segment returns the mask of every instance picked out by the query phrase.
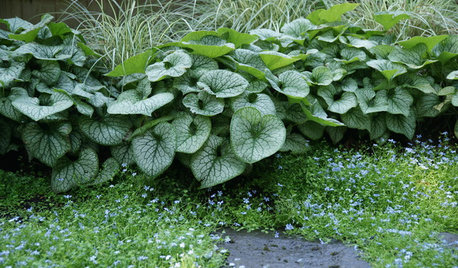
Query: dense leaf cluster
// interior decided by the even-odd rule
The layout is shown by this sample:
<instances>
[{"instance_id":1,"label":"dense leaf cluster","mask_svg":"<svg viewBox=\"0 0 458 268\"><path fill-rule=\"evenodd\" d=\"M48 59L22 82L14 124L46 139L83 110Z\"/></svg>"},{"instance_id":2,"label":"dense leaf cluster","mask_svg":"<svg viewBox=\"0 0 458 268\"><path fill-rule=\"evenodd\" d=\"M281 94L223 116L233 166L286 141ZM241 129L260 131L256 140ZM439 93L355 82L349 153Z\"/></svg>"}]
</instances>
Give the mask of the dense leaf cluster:
<instances>
[{"instance_id":1,"label":"dense leaf cluster","mask_svg":"<svg viewBox=\"0 0 458 268\"><path fill-rule=\"evenodd\" d=\"M0 154L11 149L10 137L18 133L30 155L53 168L52 183L54 191L65 191L80 184L101 182L110 179L122 163L135 164L153 179L166 170L176 158L190 168L203 187L209 187L229 180L243 173L250 165L279 151L303 152L307 150L307 139L319 139L326 133L335 143L341 140L348 127L367 132L371 139L388 138L391 131L413 138L417 121L427 117L437 117L447 112L455 115L458 104L457 82L458 36L416 37L396 44L386 31L367 30L341 22L341 14L354 8L355 4L341 4L326 10L317 10L304 19L299 19L283 26L280 33L265 28L254 30L247 34L224 28L214 31L191 32L179 42L165 44L133 57L115 68L108 76L123 76L115 89L95 78L98 70L90 70L91 62L87 57L92 54L76 33L64 25L49 23L46 19L36 26L17 19L5 20L11 32L0 32L1 58L0 124L5 125L1 132ZM403 19L402 14L376 14L377 21L387 30L398 20ZM102 171L98 173L101 151L105 160Z\"/></svg>"}]
</instances>

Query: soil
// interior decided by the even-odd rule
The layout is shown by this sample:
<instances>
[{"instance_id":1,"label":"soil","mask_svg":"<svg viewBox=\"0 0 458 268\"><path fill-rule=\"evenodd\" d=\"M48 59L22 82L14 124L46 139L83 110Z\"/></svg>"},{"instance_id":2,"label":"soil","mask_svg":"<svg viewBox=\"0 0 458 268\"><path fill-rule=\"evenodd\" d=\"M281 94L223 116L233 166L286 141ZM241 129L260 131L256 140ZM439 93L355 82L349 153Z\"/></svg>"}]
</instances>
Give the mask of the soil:
<instances>
[{"instance_id":1,"label":"soil","mask_svg":"<svg viewBox=\"0 0 458 268\"><path fill-rule=\"evenodd\" d=\"M223 237L229 236L230 240L219 246L229 251L226 267L253 268L259 267L264 268L304 267L349 268L362 268L371 267L368 263L362 260L358 256L358 252L352 247L336 241L325 244L318 242L310 242L297 237L288 237L282 234L277 238L273 235L255 231L255 232L236 231L227 229L221 232Z\"/></svg>"}]
</instances>

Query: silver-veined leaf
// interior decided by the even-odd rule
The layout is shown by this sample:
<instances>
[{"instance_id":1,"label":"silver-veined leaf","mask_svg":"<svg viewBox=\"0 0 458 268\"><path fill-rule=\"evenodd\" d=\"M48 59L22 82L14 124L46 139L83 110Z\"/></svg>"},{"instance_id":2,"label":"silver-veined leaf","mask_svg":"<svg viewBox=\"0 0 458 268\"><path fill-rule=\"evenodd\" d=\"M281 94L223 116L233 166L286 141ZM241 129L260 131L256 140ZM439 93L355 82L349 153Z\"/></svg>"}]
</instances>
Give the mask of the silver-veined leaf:
<instances>
[{"instance_id":1,"label":"silver-veined leaf","mask_svg":"<svg viewBox=\"0 0 458 268\"><path fill-rule=\"evenodd\" d=\"M387 131L386 121L385 117L385 113L379 113L377 114L371 118L371 125L369 131L371 141L379 138L383 136Z\"/></svg>"},{"instance_id":2,"label":"silver-veined leaf","mask_svg":"<svg viewBox=\"0 0 458 268\"><path fill-rule=\"evenodd\" d=\"M180 51L176 51L169 55L164 58L162 62L158 62L148 66L145 71L147 76L150 81L155 82L163 79L167 77L178 77L184 74L192 65L192 59L187 53Z\"/></svg>"},{"instance_id":3,"label":"silver-veined leaf","mask_svg":"<svg viewBox=\"0 0 458 268\"><path fill-rule=\"evenodd\" d=\"M396 89L390 89L387 93L387 105L388 103L387 112L388 112L392 114L404 114L402 115L407 116L409 115L410 107L411 106L413 102L413 98L406 89L399 87L394 88Z\"/></svg>"},{"instance_id":4,"label":"silver-veined leaf","mask_svg":"<svg viewBox=\"0 0 458 268\"><path fill-rule=\"evenodd\" d=\"M99 120L86 117L83 116L78 120L80 131L90 139L95 142L102 145L116 145L121 143L127 136L130 130L131 125L130 121L126 118L117 116L108 116L103 118Z\"/></svg>"},{"instance_id":5,"label":"silver-veined leaf","mask_svg":"<svg viewBox=\"0 0 458 268\"><path fill-rule=\"evenodd\" d=\"M191 112L197 114L207 116L213 116L222 113L224 109L224 100L216 98L216 97L205 92L201 92L197 94L193 93L188 94L183 98L182 102L185 107L189 108Z\"/></svg>"},{"instance_id":6,"label":"silver-veined leaf","mask_svg":"<svg viewBox=\"0 0 458 268\"><path fill-rule=\"evenodd\" d=\"M370 67L375 69L382 73L383 76L389 81L398 76L402 74L407 72L407 70L401 64L390 62L392 61L381 59L377 60L371 60L365 63Z\"/></svg>"},{"instance_id":7,"label":"silver-veined leaf","mask_svg":"<svg viewBox=\"0 0 458 268\"><path fill-rule=\"evenodd\" d=\"M213 135L211 135L201 150L194 154L191 160L191 169L196 179L201 182L201 188L207 188L227 181L238 176L244 172L246 164L238 159L233 152L229 143L226 139Z\"/></svg>"},{"instance_id":8,"label":"silver-veined leaf","mask_svg":"<svg viewBox=\"0 0 458 268\"><path fill-rule=\"evenodd\" d=\"M212 70L214 71L209 71L202 75L197 83L198 87L199 87L208 93L214 95L218 98L228 98L237 96L243 93L248 86L249 82L244 78L240 75L226 70Z\"/></svg>"},{"instance_id":9,"label":"silver-veined leaf","mask_svg":"<svg viewBox=\"0 0 458 268\"><path fill-rule=\"evenodd\" d=\"M42 67L40 69L32 71L32 75L38 78L47 85L49 85L49 86L54 84L58 81L61 74L61 71L59 63L55 61L48 61L40 60L36 62Z\"/></svg>"},{"instance_id":10,"label":"silver-veined leaf","mask_svg":"<svg viewBox=\"0 0 458 268\"><path fill-rule=\"evenodd\" d=\"M150 130L140 136L136 136L132 141L132 148L135 160L140 169L148 175L154 178L158 176L166 170L172 163L174 158L177 145L176 140L176 134L172 125L168 123L160 123Z\"/></svg>"},{"instance_id":11,"label":"silver-veined leaf","mask_svg":"<svg viewBox=\"0 0 458 268\"><path fill-rule=\"evenodd\" d=\"M358 105L355 94L351 92L345 92L340 89L333 86L334 85L330 85L326 87L320 87L318 90L318 95L322 97L325 101L328 106L328 110L332 112L340 114L344 114L352 108L356 107Z\"/></svg>"},{"instance_id":12,"label":"silver-veined leaf","mask_svg":"<svg viewBox=\"0 0 458 268\"><path fill-rule=\"evenodd\" d=\"M376 92L370 88L365 88L360 90L356 91L357 98L361 109L364 114L384 112L388 110L388 105L387 90L380 90Z\"/></svg>"},{"instance_id":13,"label":"silver-veined leaf","mask_svg":"<svg viewBox=\"0 0 458 268\"><path fill-rule=\"evenodd\" d=\"M406 136L408 139L412 139L414 135L415 131L416 122L415 115L413 111L411 111L408 116L405 116L401 114L386 114L386 124L388 129L396 133L402 134Z\"/></svg>"},{"instance_id":14,"label":"silver-veined leaf","mask_svg":"<svg viewBox=\"0 0 458 268\"><path fill-rule=\"evenodd\" d=\"M148 98L142 100L142 93L136 90L127 90L120 94L115 101L108 104L107 112L110 114L140 114L148 116L151 116L153 112L167 104L171 102L174 97L172 93L165 92L163 93L159 93Z\"/></svg>"},{"instance_id":15,"label":"silver-veined leaf","mask_svg":"<svg viewBox=\"0 0 458 268\"><path fill-rule=\"evenodd\" d=\"M0 67L0 86L3 87L8 87L14 81L18 79L21 73L24 69L26 65L22 62L16 62L14 61L10 63L9 62L10 66L8 67Z\"/></svg>"},{"instance_id":16,"label":"silver-veined leaf","mask_svg":"<svg viewBox=\"0 0 458 268\"><path fill-rule=\"evenodd\" d=\"M136 162L135 161L135 160L131 145L130 143L122 143L122 144L110 147L111 154L117 161L117 162L122 164L123 165L130 165Z\"/></svg>"},{"instance_id":17,"label":"silver-veined leaf","mask_svg":"<svg viewBox=\"0 0 458 268\"><path fill-rule=\"evenodd\" d=\"M334 78L334 74L332 73L330 69L324 66L318 66L313 69L311 73L306 71L307 72L303 72L304 75L307 80L311 83L315 85L325 86L329 85L333 82Z\"/></svg>"},{"instance_id":18,"label":"silver-veined leaf","mask_svg":"<svg viewBox=\"0 0 458 268\"><path fill-rule=\"evenodd\" d=\"M112 180L117 173L119 172L120 168L120 166L118 162L113 158L109 158L102 164L102 168L101 170L93 180L88 183L91 185L95 185L103 183Z\"/></svg>"},{"instance_id":19,"label":"silver-veined leaf","mask_svg":"<svg viewBox=\"0 0 458 268\"><path fill-rule=\"evenodd\" d=\"M98 171L98 157L96 152L90 148L86 148L81 151L77 160L73 162L69 159L66 156L59 160L53 168L52 174L51 185L52 190L56 192L65 192L76 186L85 184L91 181L96 175Z\"/></svg>"},{"instance_id":20,"label":"silver-veined leaf","mask_svg":"<svg viewBox=\"0 0 458 268\"><path fill-rule=\"evenodd\" d=\"M210 118L199 115L193 116L188 113L180 113L172 123L176 132L177 138L177 147L176 151L179 152L191 154L199 150L203 145L210 135L211 130L212 128Z\"/></svg>"},{"instance_id":21,"label":"silver-veined leaf","mask_svg":"<svg viewBox=\"0 0 458 268\"><path fill-rule=\"evenodd\" d=\"M310 149L309 141L307 140L301 135L297 133L291 133L286 136L286 138L285 142L282 147L279 151L284 152L290 151L294 154L302 154L308 152Z\"/></svg>"},{"instance_id":22,"label":"silver-veined leaf","mask_svg":"<svg viewBox=\"0 0 458 268\"><path fill-rule=\"evenodd\" d=\"M34 122L30 122L24 128L22 134L22 139L30 156L37 159L48 166L54 166L58 159L65 155L71 149L69 137L63 133L54 125L49 125L44 126Z\"/></svg>"},{"instance_id":23,"label":"silver-veined leaf","mask_svg":"<svg viewBox=\"0 0 458 268\"><path fill-rule=\"evenodd\" d=\"M311 23L308 19L300 18L285 24L281 29L281 32L285 34L289 35L295 38L302 38L307 31L312 30L316 28L316 26Z\"/></svg>"},{"instance_id":24,"label":"silver-veined leaf","mask_svg":"<svg viewBox=\"0 0 458 268\"><path fill-rule=\"evenodd\" d=\"M289 97L294 98L300 99L304 98L309 94L310 90L306 80L302 74L296 71L285 71L279 75L279 84L271 82L272 87L279 92Z\"/></svg>"},{"instance_id":25,"label":"silver-veined leaf","mask_svg":"<svg viewBox=\"0 0 458 268\"><path fill-rule=\"evenodd\" d=\"M241 109L234 113L231 121L230 130L231 144L235 154L242 160L247 163L254 163L275 153L282 147L286 137L286 130L282 121L274 115L263 115L256 109L251 107L247 107Z\"/></svg>"},{"instance_id":26,"label":"silver-veined leaf","mask_svg":"<svg viewBox=\"0 0 458 268\"><path fill-rule=\"evenodd\" d=\"M262 115L271 114L276 114L275 104L267 94L246 93L239 96L232 100L231 105L233 111L235 112L240 109L246 107L251 107L255 108L260 111Z\"/></svg>"},{"instance_id":27,"label":"silver-veined leaf","mask_svg":"<svg viewBox=\"0 0 458 268\"><path fill-rule=\"evenodd\" d=\"M23 114L27 116L35 121L38 121L50 116L66 110L72 106L73 106L73 102L70 98L63 94L59 93L55 93L49 97L47 103L42 103L41 99L29 97L27 91L21 88L14 88L14 94L15 96L11 104L19 111Z\"/></svg>"},{"instance_id":28,"label":"silver-veined leaf","mask_svg":"<svg viewBox=\"0 0 458 268\"><path fill-rule=\"evenodd\" d=\"M429 64L436 62L438 60L428 59L426 57L427 46L421 43L416 46L410 49L397 47L388 55L388 59L393 62L403 64L412 69L420 69Z\"/></svg>"},{"instance_id":29,"label":"silver-veined leaf","mask_svg":"<svg viewBox=\"0 0 458 268\"><path fill-rule=\"evenodd\" d=\"M341 115L341 118L346 127L364 130L369 130L371 125L371 118L367 115L363 113L359 107L355 107L357 108L353 108L346 113Z\"/></svg>"}]
</instances>

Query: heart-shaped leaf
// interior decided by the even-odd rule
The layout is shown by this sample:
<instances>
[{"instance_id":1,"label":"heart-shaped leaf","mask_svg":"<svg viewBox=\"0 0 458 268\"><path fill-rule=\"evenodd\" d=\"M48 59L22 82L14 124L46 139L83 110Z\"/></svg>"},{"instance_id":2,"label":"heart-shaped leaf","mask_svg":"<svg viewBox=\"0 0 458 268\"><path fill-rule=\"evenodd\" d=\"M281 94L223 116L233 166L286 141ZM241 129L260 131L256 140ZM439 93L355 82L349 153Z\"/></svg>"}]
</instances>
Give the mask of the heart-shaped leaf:
<instances>
[{"instance_id":1,"label":"heart-shaped leaf","mask_svg":"<svg viewBox=\"0 0 458 268\"><path fill-rule=\"evenodd\" d=\"M197 180L201 182L201 188L207 188L227 181L243 173L245 169L246 164L238 159L234 154L228 141L223 138L213 135L211 135L201 150L194 154L191 160L191 167L193 174Z\"/></svg>"},{"instance_id":2,"label":"heart-shaped leaf","mask_svg":"<svg viewBox=\"0 0 458 268\"><path fill-rule=\"evenodd\" d=\"M29 97L27 91L21 88L14 88L14 93L15 97L11 104L19 111L23 114L27 116L35 121L41 120L51 115L53 115L63 111L73 106L73 101L65 95L63 94L56 93L50 96L46 102L44 103L37 98Z\"/></svg>"},{"instance_id":3,"label":"heart-shaped leaf","mask_svg":"<svg viewBox=\"0 0 458 268\"><path fill-rule=\"evenodd\" d=\"M111 154L117 161L117 162L122 164L123 165L130 165L136 162L135 161L135 160L131 145L132 144L126 143L122 143L122 144L110 147Z\"/></svg>"},{"instance_id":4,"label":"heart-shaped leaf","mask_svg":"<svg viewBox=\"0 0 458 268\"><path fill-rule=\"evenodd\" d=\"M38 78L46 84L48 85L52 85L56 83L58 81L61 74L61 71L59 63L54 61L49 61L39 60L38 63L41 67L39 70L34 70L32 71L32 75Z\"/></svg>"},{"instance_id":5,"label":"heart-shaped leaf","mask_svg":"<svg viewBox=\"0 0 458 268\"><path fill-rule=\"evenodd\" d=\"M318 9L309 14L307 17L310 21L316 25L333 22L340 21L343 14L356 8L359 4L351 3L345 3L341 4L338 4L333 6L326 10L324 9Z\"/></svg>"},{"instance_id":6,"label":"heart-shaped leaf","mask_svg":"<svg viewBox=\"0 0 458 268\"><path fill-rule=\"evenodd\" d=\"M305 98L309 94L310 90L306 80L302 74L296 71L285 71L279 75L279 82L278 84L274 82L270 81L273 88L279 92L289 97L299 99Z\"/></svg>"},{"instance_id":7,"label":"heart-shaped leaf","mask_svg":"<svg viewBox=\"0 0 458 268\"><path fill-rule=\"evenodd\" d=\"M245 107L251 107L255 108L259 111L264 115L269 114L275 114L276 112L275 105L269 96L265 94L246 93L240 96L239 96L232 100L231 105L233 111L235 112Z\"/></svg>"},{"instance_id":8,"label":"heart-shaped leaf","mask_svg":"<svg viewBox=\"0 0 458 268\"><path fill-rule=\"evenodd\" d=\"M407 13L400 11L385 11L381 12L376 12L373 17L375 21L379 23L384 27L385 31L387 31L400 21L403 20L409 19L410 17Z\"/></svg>"},{"instance_id":9,"label":"heart-shaped leaf","mask_svg":"<svg viewBox=\"0 0 458 268\"><path fill-rule=\"evenodd\" d=\"M141 114L147 116L151 116L153 112L167 104L171 102L174 97L172 93L159 93L146 99L142 99L142 94L136 90L127 90L122 93L118 96L117 100L108 104L107 112L110 114Z\"/></svg>"},{"instance_id":10,"label":"heart-shaped leaf","mask_svg":"<svg viewBox=\"0 0 458 268\"><path fill-rule=\"evenodd\" d=\"M409 49L397 47L388 55L388 59L394 62L403 64L412 69L418 69L422 68L426 65L436 62L438 60L426 59L426 52L427 48L425 44L421 43L414 47Z\"/></svg>"},{"instance_id":11,"label":"heart-shaped leaf","mask_svg":"<svg viewBox=\"0 0 458 268\"><path fill-rule=\"evenodd\" d=\"M413 102L413 98L406 89L399 87L394 88L396 89L390 89L387 93L387 105L388 103L387 112L388 112L392 114L403 114L404 116L408 116L409 114L410 106L411 106Z\"/></svg>"},{"instance_id":12,"label":"heart-shaped leaf","mask_svg":"<svg viewBox=\"0 0 458 268\"><path fill-rule=\"evenodd\" d=\"M346 113L350 109L355 107L358 105L355 94L351 92L345 92L338 88L337 88L332 85L325 87L320 87L318 91L318 95L322 97L325 101L328 106L328 110L335 113L342 114Z\"/></svg>"},{"instance_id":13,"label":"heart-shaped leaf","mask_svg":"<svg viewBox=\"0 0 458 268\"><path fill-rule=\"evenodd\" d=\"M144 73L145 69L152 58L153 54L153 50L148 50L144 52L127 59L119 65L115 67L112 71L106 74L106 76L114 77L130 75L130 74L139 73Z\"/></svg>"},{"instance_id":14,"label":"heart-shaped leaf","mask_svg":"<svg viewBox=\"0 0 458 268\"><path fill-rule=\"evenodd\" d=\"M176 118L172 123L176 132L177 138L177 147L176 151L179 152L191 154L199 150L208 138L210 136L211 128L211 123L210 118L198 115L194 117L188 113L179 113Z\"/></svg>"},{"instance_id":15,"label":"heart-shaped leaf","mask_svg":"<svg viewBox=\"0 0 458 268\"><path fill-rule=\"evenodd\" d=\"M226 70L214 70L205 73L199 80L197 83L198 86L208 93L217 97L218 98L228 98L237 96L243 93L248 86L249 82L244 78L240 75Z\"/></svg>"},{"instance_id":16,"label":"heart-shaped leaf","mask_svg":"<svg viewBox=\"0 0 458 268\"><path fill-rule=\"evenodd\" d=\"M433 48L432 53L437 57L440 62L444 64L453 58L457 56L458 56L458 35L450 35L445 39L440 42Z\"/></svg>"},{"instance_id":17,"label":"heart-shaped leaf","mask_svg":"<svg viewBox=\"0 0 458 268\"><path fill-rule=\"evenodd\" d=\"M308 31L316 28L316 26L311 23L312 22L307 19L302 18L296 19L291 22L287 23L281 28L281 32L282 32L295 38L303 38L305 33Z\"/></svg>"},{"instance_id":18,"label":"heart-shaped leaf","mask_svg":"<svg viewBox=\"0 0 458 268\"><path fill-rule=\"evenodd\" d=\"M308 121L298 126L299 131L305 136L311 139L312 140L317 140L322 138L324 133L325 127L325 126L313 121Z\"/></svg>"},{"instance_id":19,"label":"heart-shaped leaf","mask_svg":"<svg viewBox=\"0 0 458 268\"><path fill-rule=\"evenodd\" d=\"M274 51L264 51L258 54L260 55L260 56L263 61L268 68L268 69L273 70L281 68L289 65L295 62L300 60L300 58L298 57L292 57L282 53Z\"/></svg>"},{"instance_id":20,"label":"heart-shaped leaf","mask_svg":"<svg viewBox=\"0 0 458 268\"><path fill-rule=\"evenodd\" d=\"M448 37L447 35L437 35L433 36L429 36L427 37L421 36L415 36L407 40L399 42L400 45L407 49L411 49L419 44L425 44L427 47L429 53L431 52L434 47L435 46L440 42Z\"/></svg>"},{"instance_id":21,"label":"heart-shaped leaf","mask_svg":"<svg viewBox=\"0 0 458 268\"><path fill-rule=\"evenodd\" d=\"M59 160L53 168L52 175L51 184L51 188L57 193L61 192L65 192L76 186L85 184L89 182L96 176L98 169L98 157L96 152L90 148L86 148L80 152L79 156L77 160L73 162L69 159L65 157Z\"/></svg>"},{"instance_id":22,"label":"heart-shaped leaf","mask_svg":"<svg viewBox=\"0 0 458 268\"><path fill-rule=\"evenodd\" d=\"M231 144L235 154L242 160L247 163L254 163L275 153L282 147L286 137L286 130L282 121L274 115L262 115L257 109L250 107L246 107L235 112L232 118L230 128Z\"/></svg>"},{"instance_id":23,"label":"heart-shaped leaf","mask_svg":"<svg viewBox=\"0 0 458 268\"><path fill-rule=\"evenodd\" d=\"M325 86L329 85L333 82L334 78L334 74L332 73L330 69L324 66L318 66L313 69L311 73L306 71L307 72L303 72L304 75L307 80L311 83L315 85Z\"/></svg>"},{"instance_id":24,"label":"heart-shaped leaf","mask_svg":"<svg viewBox=\"0 0 458 268\"><path fill-rule=\"evenodd\" d=\"M340 61L346 64L348 64L359 61L365 61L367 56L365 52L361 49L349 47L347 48L345 48L340 51L341 59L335 59L336 61Z\"/></svg>"},{"instance_id":25,"label":"heart-shaped leaf","mask_svg":"<svg viewBox=\"0 0 458 268\"><path fill-rule=\"evenodd\" d=\"M387 129L385 115L384 113L379 113L375 115L377 116L372 117L371 124L371 126L369 130L370 135L370 139L373 140L377 139L383 136L387 131Z\"/></svg>"},{"instance_id":26,"label":"heart-shaped leaf","mask_svg":"<svg viewBox=\"0 0 458 268\"><path fill-rule=\"evenodd\" d=\"M308 152L310 149L309 141L307 140L301 135L297 133L291 133L286 136L286 138L285 142L282 147L279 151L284 152L291 151L291 153L296 154L302 154Z\"/></svg>"},{"instance_id":27,"label":"heart-shaped leaf","mask_svg":"<svg viewBox=\"0 0 458 268\"><path fill-rule=\"evenodd\" d=\"M187 53L180 51L176 51L169 55L164 58L162 62L158 62L148 66L145 71L146 74L151 82L159 81L167 77L178 77L183 75L186 71L186 70L192 66L192 59Z\"/></svg>"},{"instance_id":28,"label":"heart-shaped leaf","mask_svg":"<svg viewBox=\"0 0 458 268\"><path fill-rule=\"evenodd\" d=\"M365 63L370 67L375 69L382 73L383 76L389 81L398 76L402 74L407 72L407 70L401 64L390 62L392 61L380 59L378 60L371 60Z\"/></svg>"},{"instance_id":29,"label":"heart-shaped leaf","mask_svg":"<svg viewBox=\"0 0 458 268\"><path fill-rule=\"evenodd\" d=\"M39 160L43 163L49 166L53 166L57 160L66 154L71 149L69 137L60 132L56 125L40 125L37 123L33 122L26 125L22 133L22 139L30 156Z\"/></svg>"},{"instance_id":30,"label":"heart-shaped leaf","mask_svg":"<svg viewBox=\"0 0 458 268\"><path fill-rule=\"evenodd\" d=\"M102 165L102 169L97 175L94 180L90 181L89 184L92 185L102 184L103 183L112 180L117 173L119 172L120 168L120 166L118 162L113 158L108 158Z\"/></svg>"},{"instance_id":31,"label":"heart-shaped leaf","mask_svg":"<svg viewBox=\"0 0 458 268\"><path fill-rule=\"evenodd\" d=\"M119 144L126 138L131 126L130 122L127 118L116 116L108 116L98 120L82 116L78 122L79 123L79 127L83 134L95 142L102 145L115 145Z\"/></svg>"},{"instance_id":32,"label":"heart-shaped leaf","mask_svg":"<svg viewBox=\"0 0 458 268\"><path fill-rule=\"evenodd\" d=\"M12 61L14 62L10 62L8 67L5 67L1 66L0 69L0 84L2 87L6 87L10 86L11 83L16 80L19 79L21 73L25 68L25 64L22 62L18 62Z\"/></svg>"},{"instance_id":33,"label":"heart-shaped leaf","mask_svg":"<svg viewBox=\"0 0 458 268\"><path fill-rule=\"evenodd\" d=\"M435 108L436 106L441 104L441 101L438 95L434 94L426 94L417 98L415 107L416 109L416 114L423 117L435 117L439 115L441 111Z\"/></svg>"},{"instance_id":34,"label":"heart-shaped leaf","mask_svg":"<svg viewBox=\"0 0 458 268\"><path fill-rule=\"evenodd\" d=\"M222 113L224 109L224 100L216 98L216 97L205 92L201 92L197 94L195 93L191 93L187 95L183 98L182 102L185 107L189 108L191 112L197 114L207 116L213 116Z\"/></svg>"},{"instance_id":35,"label":"heart-shaped leaf","mask_svg":"<svg viewBox=\"0 0 458 268\"><path fill-rule=\"evenodd\" d=\"M153 128L153 129L146 132L140 136L136 136L132 141L132 147L136 163L143 172L154 178L158 176L168 168L173 161L177 144L176 141L176 134L172 125L168 123L160 123Z\"/></svg>"},{"instance_id":36,"label":"heart-shaped leaf","mask_svg":"<svg viewBox=\"0 0 458 268\"><path fill-rule=\"evenodd\" d=\"M8 98L0 98L0 114L8 118L19 122L23 116L22 113L15 109L13 105L12 106L12 101Z\"/></svg>"},{"instance_id":37,"label":"heart-shaped leaf","mask_svg":"<svg viewBox=\"0 0 458 268\"><path fill-rule=\"evenodd\" d=\"M192 54L191 56L192 60L192 65L190 69L194 74L198 77L202 76L204 73L210 70L214 70L218 69L218 63L213 59L205 56Z\"/></svg>"},{"instance_id":38,"label":"heart-shaped leaf","mask_svg":"<svg viewBox=\"0 0 458 268\"><path fill-rule=\"evenodd\" d=\"M342 120L346 127L353 128L364 130L369 130L371 126L371 118L367 115L362 112L360 108L356 107L357 108L353 108L346 113L341 115Z\"/></svg>"},{"instance_id":39,"label":"heart-shaped leaf","mask_svg":"<svg viewBox=\"0 0 458 268\"><path fill-rule=\"evenodd\" d=\"M386 124L388 129L396 133L402 134L406 136L408 139L412 139L414 135L415 131L416 122L415 115L413 111L410 111L407 117L401 114L386 114Z\"/></svg>"}]
</instances>

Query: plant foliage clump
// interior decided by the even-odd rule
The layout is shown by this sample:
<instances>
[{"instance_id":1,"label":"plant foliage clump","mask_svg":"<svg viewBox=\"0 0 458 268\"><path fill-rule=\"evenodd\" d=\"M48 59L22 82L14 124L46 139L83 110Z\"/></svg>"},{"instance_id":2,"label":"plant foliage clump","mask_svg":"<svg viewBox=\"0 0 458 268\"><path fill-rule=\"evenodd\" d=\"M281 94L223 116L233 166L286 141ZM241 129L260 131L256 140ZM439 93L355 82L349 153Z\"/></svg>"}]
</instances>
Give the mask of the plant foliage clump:
<instances>
[{"instance_id":1,"label":"plant foliage clump","mask_svg":"<svg viewBox=\"0 0 458 268\"><path fill-rule=\"evenodd\" d=\"M448 113L455 117L458 103L457 81L458 36L415 37L397 44L386 32L392 25L391 21L379 19L385 31L367 30L341 22L341 16L358 5L348 3L312 12L307 18L301 18L286 24L278 31L259 29L244 34L228 28L190 33L180 41L152 48L127 60L115 68L107 76L123 76L116 89L97 81L84 65L59 55L59 47L51 46L41 38L10 40L16 36L28 36L28 32L17 35L11 22L8 38L3 39L10 54L17 56L3 77L2 110L11 131L2 133L8 137L19 130L29 155L54 168L52 184L55 191L65 191L79 184L102 182L112 177L120 163L135 164L153 179L163 173L176 158L190 168L202 187L211 187L240 175L254 163L281 151L307 152L307 139L320 139L325 133L335 142L340 142L348 128L357 129L375 139L387 139L393 131L412 139L418 121L437 117ZM49 63L65 70L57 77L48 75ZM72 89L59 84L62 73L73 83ZM90 52L81 42L76 48L84 57ZM56 38L50 29L50 39L66 44L66 38ZM29 61L36 62L36 69L27 72ZM105 156L102 171L98 172L101 153ZM17 128L12 127L11 121L16 122ZM78 36L72 32L72 41ZM30 78L21 78L29 72Z\"/></svg>"}]
</instances>

